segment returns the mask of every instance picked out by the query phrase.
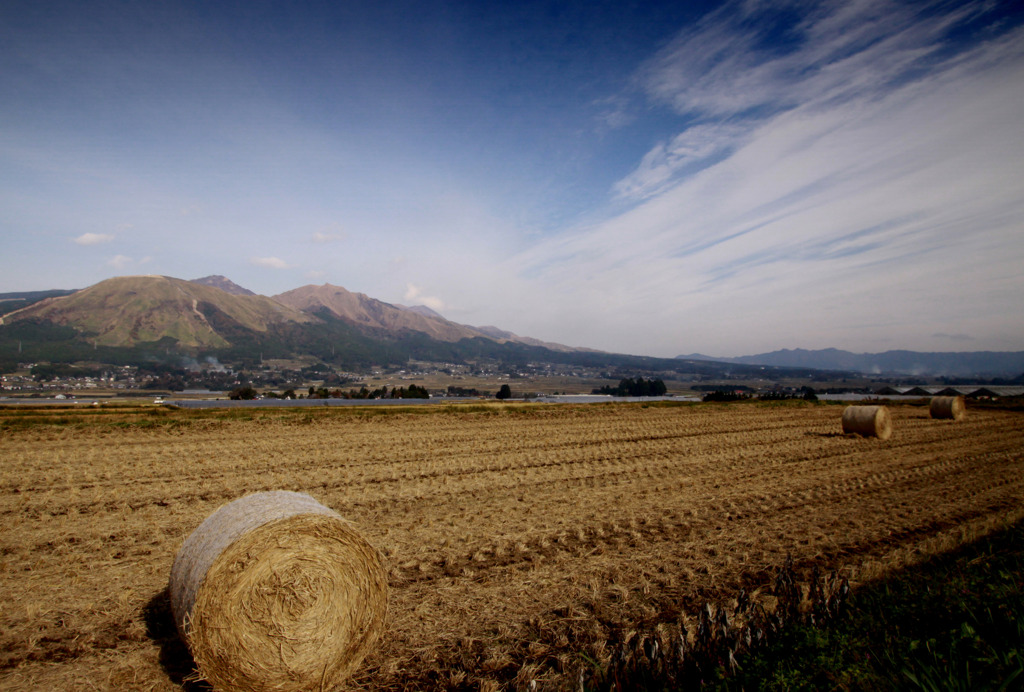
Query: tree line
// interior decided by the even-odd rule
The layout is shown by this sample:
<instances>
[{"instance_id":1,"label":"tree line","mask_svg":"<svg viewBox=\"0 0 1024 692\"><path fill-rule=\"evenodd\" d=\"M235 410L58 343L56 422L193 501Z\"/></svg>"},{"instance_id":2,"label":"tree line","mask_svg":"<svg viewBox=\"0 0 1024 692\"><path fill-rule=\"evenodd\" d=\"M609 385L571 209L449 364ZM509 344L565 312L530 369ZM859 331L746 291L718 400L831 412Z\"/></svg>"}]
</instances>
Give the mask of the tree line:
<instances>
[{"instance_id":1,"label":"tree line","mask_svg":"<svg viewBox=\"0 0 1024 692\"><path fill-rule=\"evenodd\" d=\"M268 392L263 395L268 398L294 399L298 398L317 399L399 399L430 399L430 394L426 388L413 384L406 387L394 387L389 391L386 386L372 390L364 386L358 390L352 389L345 391L338 389L330 390L324 387L318 388L310 386L304 398L302 394L295 395L294 390L288 390L281 394ZM250 400L258 397L258 393L250 384L233 390L229 394L229 398L235 400Z\"/></svg>"},{"instance_id":2,"label":"tree line","mask_svg":"<svg viewBox=\"0 0 1024 692\"><path fill-rule=\"evenodd\" d=\"M661 379L652 379L648 380L641 377L635 379L627 378L621 379L617 386L606 385L592 390L592 394L603 394L624 397L628 396L633 397L664 396L667 392L667 387Z\"/></svg>"}]
</instances>

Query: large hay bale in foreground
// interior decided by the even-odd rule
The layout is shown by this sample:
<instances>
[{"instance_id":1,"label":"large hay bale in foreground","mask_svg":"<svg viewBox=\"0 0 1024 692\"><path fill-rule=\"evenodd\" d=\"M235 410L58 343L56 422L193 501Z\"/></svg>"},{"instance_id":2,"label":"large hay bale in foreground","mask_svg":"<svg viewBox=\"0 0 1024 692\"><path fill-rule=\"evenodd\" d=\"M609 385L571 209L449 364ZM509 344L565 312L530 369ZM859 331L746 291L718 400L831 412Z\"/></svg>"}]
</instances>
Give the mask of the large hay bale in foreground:
<instances>
[{"instance_id":1,"label":"large hay bale in foreground","mask_svg":"<svg viewBox=\"0 0 1024 692\"><path fill-rule=\"evenodd\" d=\"M882 405L852 405L846 407L842 414L842 425L843 433L855 433L863 436L876 437L883 440L890 439L892 432L892 426L891 417L887 407Z\"/></svg>"},{"instance_id":2,"label":"large hay bale in foreground","mask_svg":"<svg viewBox=\"0 0 1024 692\"><path fill-rule=\"evenodd\" d=\"M387 581L379 553L343 518L308 495L283 490L247 495L214 511L185 541L172 566L169 588L172 608L179 631L191 650L201 676L220 690L291 690L333 689L352 673L383 632L387 606Z\"/></svg>"},{"instance_id":3,"label":"large hay bale in foreground","mask_svg":"<svg viewBox=\"0 0 1024 692\"><path fill-rule=\"evenodd\" d=\"M932 418L939 419L951 419L957 421L963 420L966 416L966 408L963 396L944 396L942 397L933 397L930 401L930 414Z\"/></svg>"}]
</instances>

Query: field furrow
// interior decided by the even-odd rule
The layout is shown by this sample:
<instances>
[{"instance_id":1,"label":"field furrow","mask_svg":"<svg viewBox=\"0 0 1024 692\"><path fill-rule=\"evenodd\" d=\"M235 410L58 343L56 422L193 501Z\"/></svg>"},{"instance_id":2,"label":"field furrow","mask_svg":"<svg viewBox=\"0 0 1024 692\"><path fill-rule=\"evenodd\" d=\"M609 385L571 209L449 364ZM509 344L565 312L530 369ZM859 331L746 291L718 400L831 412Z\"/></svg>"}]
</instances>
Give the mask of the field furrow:
<instances>
[{"instance_id":1,"label":"field furrow","mask_svg":"<svg viewBox=\"0 0 1024 692\"><path fill-rule=\"evenodd\" d=\"M1024 514L1024 430L1020 413L974 409L963 423L931 420L925 407L893 407L895 436L886 442L840 434L840 406L798 405L624 405L495 407L387 413L261 411L243 419L162 411L145 421L69 413L7 430L0 440L0 587L0 689L98 688L103 689L181 689L192 663L170 624L165 588L174 554L186 536L219 506L249 492L273 489L303 490L353 521L386 558L391 588L389 633L352 684L367 689L412 689L444 680L525 684L529 678L554 688L570 686L581 654L600 661L612 632L693 612L706 600L727 600L741 587L761 587L789 555L804 569L814 565L862 578L895 568Z\"/></svg>"}]
</instances>

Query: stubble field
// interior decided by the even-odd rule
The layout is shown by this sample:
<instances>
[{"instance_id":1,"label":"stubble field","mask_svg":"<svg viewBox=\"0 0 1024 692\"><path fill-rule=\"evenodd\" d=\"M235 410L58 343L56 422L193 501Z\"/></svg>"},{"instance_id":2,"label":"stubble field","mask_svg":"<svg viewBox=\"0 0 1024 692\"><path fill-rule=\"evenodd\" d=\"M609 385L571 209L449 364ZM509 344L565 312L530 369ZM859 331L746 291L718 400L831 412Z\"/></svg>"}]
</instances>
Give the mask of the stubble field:
<instances>
[{"instance_id":1,"label":"stubble field","mask_svg":"<svg viewBox=\"0 0 1024 692\"><path fill-rule=\"evenodd\" d=\"M385 638L350 683L354 689L484 688L512 687L572 688L580 667L605 661L623 631L689 619L706 601L721 602L768 583L789 554L799 570L834 568L857 582L944 550L1024 515L1024 416L1018 412L972 409L964 422L931 420L926 406L893 407L894 435L888 442L841 435L839 405L771 405L498 405L451 407L187 412L162 409L0 410L0 689L203 689L188 679L193 663L174 633L165 590L173 558L185 537L220 505L250 492L280 488L306 492L352 521L386 558L390 588L389 627Z\"/></svg>"}]
</instances>

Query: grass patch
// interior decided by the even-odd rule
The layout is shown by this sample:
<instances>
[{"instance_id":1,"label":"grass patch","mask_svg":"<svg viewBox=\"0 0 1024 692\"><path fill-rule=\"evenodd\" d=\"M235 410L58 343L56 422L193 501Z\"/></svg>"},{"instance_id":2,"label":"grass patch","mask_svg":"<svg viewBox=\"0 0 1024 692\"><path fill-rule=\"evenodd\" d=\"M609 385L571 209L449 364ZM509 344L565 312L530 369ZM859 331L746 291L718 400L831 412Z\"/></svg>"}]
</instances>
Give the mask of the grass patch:
<instances>
[{"instance_id":1,"label":"grass patch","mask_svg":"<svg viewBox=\"0 0 1024 692\"><path fill-rule=\"evenodd\" d=\"M724 690L1024 690L1024 524L1020 524L947 555L936 557L885 580L860 587L853 596L846 616L833 627L822 629L806 626L791 627L757 655L742 658L736 672L728 677L721 670L706 688Z\"/></svg>"}]
</instances>

